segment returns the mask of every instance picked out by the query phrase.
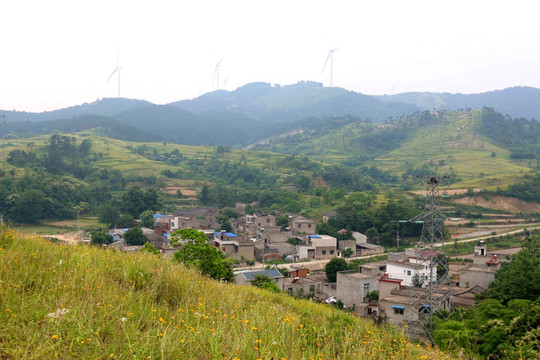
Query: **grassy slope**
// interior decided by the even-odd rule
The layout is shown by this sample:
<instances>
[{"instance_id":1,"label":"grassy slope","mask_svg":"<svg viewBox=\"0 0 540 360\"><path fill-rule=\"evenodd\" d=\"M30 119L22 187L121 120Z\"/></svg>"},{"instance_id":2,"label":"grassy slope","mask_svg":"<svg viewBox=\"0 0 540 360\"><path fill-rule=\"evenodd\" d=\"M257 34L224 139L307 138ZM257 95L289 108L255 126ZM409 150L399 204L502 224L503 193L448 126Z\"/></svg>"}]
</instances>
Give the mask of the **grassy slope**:
<instances>
[{"instance_id":1,"label":"grassy slope","mask_svg":"<svg viewBox=\"0 0 540 360\"><path fill-rule=\"evenodd\" d=\"M219 283L203 277L179 264L148 254L130 254L93 247L57 245L39 238L24 237L4 228L0 234L0 260L3 265L0 269L0 359L106 359L110 358L135 359L209 359L214 357L224 359L310 359L347 359L362 358L389 359L447 358L439 352L414 345L393 329L373 326L372 322L358 319L326 305L296 300L284 294L274 294L255 288ZM58 317L46 315L67 308L67 313Z\"/></svg>"},{"instance_id":2,"label":"grassy slope","mask_svg":"<svg viewBox=\"0 0 540 360\"><path fill-rule=\"evenodd\" d=\"M480 117L480 111L451 113L449 120L430 126L421 128L412 139L398 149L376 159L372 164L399 174L407 167L412 165L418 167L433 161L434 164L438 164L440 160L444 160L444 165L439 166L439 173L454 171L464 180L452 187L458 187L470 184L471 180L475 187L506 184L511 182L519 172L529 172L529 168L522 166L510 159L508 150L503 149L491 144L488 139L476 134L474 130ZM493 152L496 157L491 157Z\"/></svg>"},{"instance_id":3,"label":"grassy slope","mask_svg":"<svg viewBox=\"0 0 540 360\"><path fill-rule=\"evenodd\" d=\"M102 154L99 158L91 163L96 166L102 168L117 169L121 171L125 177L133 175L141 176L152 175L160 176L161 171L168 169L173 171L181 167L150 160L137 154L131 152L128 146L135 148L142 145L157 148L159 152L169 152L177 148L186 159L205 159L205 155L209 160L215 151L215 147L195 146L156 142L150 143L130 142L103 137L98 135L82 136L76 134L71 136L78 137L78 143L87 138L92 139L92 153ZM277 162L287 155L265 152L238 150L232 150L220 156L220 160L226 160L232 163L239 163L245 161L249 165L261 169L284 172L288 173L289 169L277 166ZM11 151L17 149L28 151L35 151L37 147L43 147L51 136L45 135L22 139L10 139L5 150L6 156ZM183 183L191 183L183 180ZM23 171L19 169L18 173Z\"/></svg>"}]
</instances>

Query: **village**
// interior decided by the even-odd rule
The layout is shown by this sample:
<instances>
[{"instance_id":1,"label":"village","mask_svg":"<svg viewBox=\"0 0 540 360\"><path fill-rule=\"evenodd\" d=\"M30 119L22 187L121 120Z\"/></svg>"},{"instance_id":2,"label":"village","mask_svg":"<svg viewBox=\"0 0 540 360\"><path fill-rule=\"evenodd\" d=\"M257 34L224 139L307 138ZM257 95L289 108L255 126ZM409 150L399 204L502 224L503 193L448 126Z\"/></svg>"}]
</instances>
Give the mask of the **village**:
<instances>
[{"instance_id":1,"label":"village","mask_svg":"<svg viewBox=\"0 0 540 360\"><path fill-rule=\"evenodd\" d=\"M371 243L367 236L358 232L351 232L351 239L341 240L331 236L316 233L317 221L295 214L286 214L289 223L278 225L279 215L260 213L246 213L246 204L238 203L234 210L239 216L228 218L233 230L214 231L221 226L216 219L222 209L206 206L175 211L172 215L154 214L154 229L142 229L148 240L165 257L171 257L179 248L171 246L171 234L180 229L195 229L205 234L209 245L218 248L228 257L235 260L235 284L249 286L256 277L262 275L273 280L280 290L296 297L301 297L330 304L337 304L358 316L372 319L378 323L384 322L398 326L420 319L426 314L426 305L418 302L414 295L420 289L426 289L429 285L428 279L437 280L437 271L426 266L427 253L418 248L407 248L404 253L386 253L383 246ZM437 289L434 296L441 301L435 303L442 310L448 310L458 307L468 308L475 304L475 296L483 292L494 279L494 272L500 268L501 261L509 261L509 256L520 249L505 249L489 253L483 240L478 240L473 253L464 262L449 264L449 283ZM365 263L352 270L337 271L335 281L329 281L324 269L331 259L342 258L347 260L379 257L384 254L385 260ZM115 241L108 246L126 251L137 251L143 246L130 246L123 241L123 234L129 229L111 229L110 233ZM335 212L329 212L322 217L321 222L326 223ZM343 229L340 233L348 232Z\"/></svg>"}]
</instances>

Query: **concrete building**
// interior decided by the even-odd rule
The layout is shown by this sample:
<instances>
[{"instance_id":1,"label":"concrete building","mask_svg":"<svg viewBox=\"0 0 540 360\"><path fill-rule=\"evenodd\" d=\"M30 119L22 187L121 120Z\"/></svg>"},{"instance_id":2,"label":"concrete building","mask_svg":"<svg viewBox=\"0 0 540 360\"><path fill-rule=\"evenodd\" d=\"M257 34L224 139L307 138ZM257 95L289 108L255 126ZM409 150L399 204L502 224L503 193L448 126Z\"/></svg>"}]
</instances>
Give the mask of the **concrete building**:
<instances>
[{"instance_id":1,"label":"concrete building","mask_svg":"<svg viewBox=\"0 0 540 360\"><path fill-rule=\"evenodd\" d=\"M362 303L365 298L367 293L379 289L379 283L380 273L378 265L367 264L360 266L359 270L353 270L337 272L337 288L336 297L344 303L348 307Z\"/></svg>"},{"instance_id":2,"label":"concrete building","mask_svg":"<svg viewBox=\"0 0 540 360\"><path fill-rule=\"evenodd\" d=\"M328 235L307 235L307 245L301 245L297 246L297 253L300 260L305 259L311 260L316 259L329 259L337 256L337 239Z\"/></svg>"},{"instance_id":3,"label":"concrete building","mask_svg":"<svg viewBox=\"0 0 540 360\"><path fill-rule=\"evenodd\" d=\"M307 269L298 269L290 272L289 277L283 279L283 290L293 296L314 297L318 294L321 294L323 288L325 283L327 283L326 277L318 276L312 276L308 275Z\"/></svg>"},{"instance_id":4,"label":"concrete building","mask_svg":"<svg viewBox=\"0 0 540 360\"><path fill-rule=\"evenodd\" d=\"M316 221L309 219L306 218L302 216L298 215L290 220L290 229L295 232L298 233L304 233L310 235L314 235L316 232Z\"/></svg>"},{"instance_id":5,"label":"concrete building","mask_svg":"<svg viewBox=\"0 0 540 360\"><path fill-rule=\"evenodd\" d=\"M234 259L239 260L243 258L249 260L255 259L255 246L254 242L245 239L236 235L236 234L223 231L219 232L214 233L213 245L221 249L226 255L226 256Z\"/></svg>"},{"instance_id":6,"label":"concrete building","mask_svg":"<svg viewBox=\"0 0 540 360\"><path fill-rule=\"evenodd\" d=\"M493 255L490 259L482 264L476 263L471 263L463 267L459 272L459 285L467 288L477 286L487 289L489 283L495 279L495 273L500 267L500 262L497 255Z\"/></svg>"}]
</instances>

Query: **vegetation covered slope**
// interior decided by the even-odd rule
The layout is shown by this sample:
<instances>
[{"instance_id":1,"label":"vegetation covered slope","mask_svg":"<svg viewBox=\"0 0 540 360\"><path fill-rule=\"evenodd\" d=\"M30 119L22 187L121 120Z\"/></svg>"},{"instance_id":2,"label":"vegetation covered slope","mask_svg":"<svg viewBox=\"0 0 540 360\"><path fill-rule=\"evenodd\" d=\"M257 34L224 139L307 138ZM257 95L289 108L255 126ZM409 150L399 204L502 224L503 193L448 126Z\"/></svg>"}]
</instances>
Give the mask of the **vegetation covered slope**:
<instances>
[{"instance_id":1,"label":"vegetation covered slope","mask_svg":"<svg viewBox=\"0 0 540 360\"><path fill-rule=\"evenodd\" d=\"M215 282L177 264L150 254L127 254L95 247L56 245L44 239L18 236L5 228L0 232L0 260L3 265L0 269L0 358L5 359L158 359L217 359L357 359L393 359L449 358L443 353L415 345L391 328L374 326L371 322L352 317L331 306L296 300L284 294L275 294L259 289Z\"/></svg>"},{"instance_id":2,"label":"vegetation covered slope","mask_svg":"<svg viewBox=\"0 0 540 360\"><path fill-rule=\"evenodd\" d=\"M376 166L406 180L411 175L436 171L440 173L455 174L456 179L467 180L492 177L491 181L514 175L521 172L527 172L537 166L535 147L523 147L527 144L514 139L511 143L498 140L512 128L512 133L527 132L534 136L535 132L528 129L537 125L535 122L524 122L504 117L490 109L478 110L447 112L424 112L383 124L375 124L352 117L318 119L302 124L302 130L288 136L256 145L254 149L293 154L305 154L320 161L337 162L349 167L358 167L364 174L367 170L360 167ZM534 143L536 139L531 139L529 143Z\"/></svg>"},{"instance_id":3,"label":"vegetation covered slope","mask_svg":"<svg viewBox=\"0 0 540 360\"><path fill-rule=\"evenodd\" d=\"M480 109L483 107L490 107L501 113L514 117L530 119L540 119L540 89L530 87L520 86L505 89L475 94L460 94L421 92L412 92L393 95L378 96L380 100L387 101L402 102L412 104L426 110L455 110L471 108L474 109Z\"/></svg>"}]
</instances>

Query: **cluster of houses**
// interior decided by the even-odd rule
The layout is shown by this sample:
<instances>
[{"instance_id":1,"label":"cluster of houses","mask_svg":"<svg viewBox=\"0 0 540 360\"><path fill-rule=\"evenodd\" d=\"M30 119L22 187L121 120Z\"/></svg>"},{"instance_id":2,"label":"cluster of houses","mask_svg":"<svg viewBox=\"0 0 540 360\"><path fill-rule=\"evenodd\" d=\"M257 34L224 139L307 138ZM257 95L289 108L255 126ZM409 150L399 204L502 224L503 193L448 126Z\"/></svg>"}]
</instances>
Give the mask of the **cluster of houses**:
<instances>
[{"instance_id":1,"label":"cluster of houses","mask_svg":"<svg viewBox=\"0 0 540 360\"><path fill-rule=\"evenodd\" d=\"M222 227L215 219L221 213L219 208L207 206L176 211L171 215L154 214L155 224L153 229L143 229L143 233L147 236L149 242L165 254L171 254L176 250L170 247L170 234L180 229L192 228L204 232L208 239L210 244L219 248L229 257L241 261L249 261L254 260L265 263L275 260L287 259L291 261L314 260L321 260L344 256L342 252L347 248L352 249L352 256L364 256L384 253L384 247L368 243L366 236L357 232L352 234L353 239L339 241L333 236L316 234L316 221L300 215L288 214L289 221L288 226L284 231L277 223L278 215L266 214L244 214L245 204L237 204L236 209L240 216L227 220L232 224L233 231L214 230ZM137 249L126 247L122 240L122 235L128 229L110 229L115 241L112 246L121 247L125 250Z\"/></svg>"},{"instance_id":2,"label":"cluster of houses","mask_svg":"<svg viewBox=\"0 0 540 360\"><path fill-rule=\"evenodd\" d=\"M404 253L388 254L388 260L362 265L356 270L337 271L337 281L331 284L324 273L310 273L307 269L299 267L289 273L289 277L284 277L277 269L265 270L246 270L236 273L237 284L247 284L258 274L264 274L275 280L280 289L294 296L305 296L330 303L341 301L345 307L354 309L356 315L371 318L378 322L385 321L399 326L404 323L417 320L426 314L428 305L422 303L415 295L420 284L415 284L413 278L418 275L421 279L428 278L428 269L421 265L422 253L414 249L409 249ZM439 287L433 295L435 301L440 298L438 305L441 309L448 310L457 307L467 308L475 304L475 296L483 292L494 278L494 274L500 267L501 260L507 258L504 250L494 253L488 253L485 243L481 241L477 244L472 262L449 266L453 278L448 286ZM373 291L378 291L378 299L373 295ZM423 288L428 285L424 279Z\"/></svg>"},{"instance_id":3,"label":"cluster of houses","mask_svg":"<svg viewBox=\"0 0 540 360\"><path fill-rule=\"evenodd\" d=\"M219 213L219 208L206 206L176 211L171 215L155 214L155 228L143 230L149 241L165 255L172 255L177 249L170 247L170 235L179 229L191 228L203 231L207 237L210 245L220 248L228 257L241 261L258 261L264 264L274 260L286 259L294 263L287 265L291 270L287 278L276 268L261 270L248 269L236 271L235 281L239 285L249 285L256 275L263 274L274 280L280 289L294 296L302 296L328 302L341 301L345 307L352 308L357 315L399 325L406 320L416 320L426 312L425 304L414 304L415 286L428 286L429 269L421 265L422 252L409 248L405 253L389 254L386 261L361 265L357 270L341 271L337 273L337 281L330 284L324 272L310 272L307 267L308 261L330 259L343 256L343 251L348 248L352 250L353 257L381 254L385 252L383 247L368 243L367 237L360 233L352 233L352 239L339 241L333 236L316 234L316 221L294 214L287 215L289 220L288 227L284 229L277 225L278 216L270 214L244 214L245 205L237 204L238 217L229 219L234 231L216 231L221 225L215 220ZM444 299L439 305L448 310L456 306L469 307L474 304L475 296L483 291L494 278L494 273L499 267L504 254L488 253L484 243L480 242L476 247L474 261L465 265L450 267L453 281L449 286L436 289L441 293L432 295ZM122 234L126 229L110 230L117 241L111 245L122 247ZM326 222L331 214L326 214L322 220ZM419 285L415 278L425 279ZM378 291L378 299L373 296L373 291Z\"/></svg>"}]
</instances>

